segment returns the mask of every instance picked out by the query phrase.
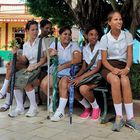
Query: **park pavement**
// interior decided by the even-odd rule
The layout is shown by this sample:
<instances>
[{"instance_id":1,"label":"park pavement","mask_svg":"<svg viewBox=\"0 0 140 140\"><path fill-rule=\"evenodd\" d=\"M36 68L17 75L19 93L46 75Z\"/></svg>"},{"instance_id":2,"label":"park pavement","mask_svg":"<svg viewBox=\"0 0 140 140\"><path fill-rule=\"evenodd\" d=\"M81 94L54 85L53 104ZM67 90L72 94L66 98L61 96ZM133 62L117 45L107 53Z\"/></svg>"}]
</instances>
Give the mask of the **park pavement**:
<instances>
[{"instance_id":1,"label":"park pavement","mask_svg":"<svg viewBox=\"0 0 140 140\"><path fill-rule=\"evenodd\" d=\"M98 122L91 121L90 119L85 120L79 119L79 115L82 111L83 110L79 107L75 107L74 110L73 118L73 122L71 125L69 124L68 109L66 109L66 118L63 120L59 122L52 122L49 120L47 120L47 117L46 104L39 106L39 113L36 117L28 118L24 116L26 115L21 115L15 118L11 118L7 116L8 112L0 112L0 140L140 140L140 133L134 131L126 127L122 127L121 132L115 132L111 131L112 123L113 122L109 122L105 124L101 124ZM135 101L134 108L135 114L135 118L138 123L140 123L140 103L139 101ZM1 101L0 99L0 104L4 103L4 99L2 99ZM28 106L28 100L26 100L25 106ZM14 101L13 108L15 107L15 99ZM1 84L0 82L0 86L1 88Z\"/></svg>"}]
</instances>

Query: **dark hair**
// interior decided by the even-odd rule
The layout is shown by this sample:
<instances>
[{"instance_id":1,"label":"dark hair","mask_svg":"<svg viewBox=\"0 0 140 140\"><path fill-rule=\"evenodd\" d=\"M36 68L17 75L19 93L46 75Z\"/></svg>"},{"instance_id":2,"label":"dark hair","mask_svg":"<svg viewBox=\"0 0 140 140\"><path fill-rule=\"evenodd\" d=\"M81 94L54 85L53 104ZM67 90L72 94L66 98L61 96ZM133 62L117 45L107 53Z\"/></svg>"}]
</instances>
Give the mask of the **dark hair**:
<instances>
[{"instance_id":1,"label":"dark hair","mask_svg":"<svg viewBox=\"0 0 140 140\"><path fill-rule=\"evenodd\" d=\"M88 28L87 26L85 33L87 34L92 30L96 30L98 32L97 28L93 26L89 26Z\"/></svg>"},{"instance_id":2,"label":"dark hair","mask_svg":"<svg viewBox=\"0 0 140 140\"><path fill-rule=\"evenodd\" d=\"M60 28L59 32L60 36L64 31L69 30L72 35L71 27L69 26L64 26Z\"/></svg>"},{"instance_id":3,"label":"dark hair","mask_svg":"<svg viewBox=\"0 0 140 140\"><path fill-rule=\"evenodd\" d=\"M34 24L38 26L38 23L34 20L29 20L26 24L25 30L29 30L31 25L35 25Z\"/></svg>"},{"instance_id":4,"label":"dark hair","mask_svg":"<svg viewBox=\"0 0 140 140\"><path fill-rule=\"evenodd\" d=\"M103 32L101 26L93 25L94 26L90 25L92 26L88 26L85 31L86 36L91 30L96 30L97 31L99 40L100 40L101 36L102 38Z\"/></svg>"},{"instance_id":5,"label":"dark hair","mask_svg":"<svg viewBox=\"0 0 140 140\"><path fill-rule=\"evenodd\" d=\"M48 24L50 24L52 27L52 23L48 20L46 19L42 19L40 22L40 28L42 28Z\"/></svg>"}]
</instances>

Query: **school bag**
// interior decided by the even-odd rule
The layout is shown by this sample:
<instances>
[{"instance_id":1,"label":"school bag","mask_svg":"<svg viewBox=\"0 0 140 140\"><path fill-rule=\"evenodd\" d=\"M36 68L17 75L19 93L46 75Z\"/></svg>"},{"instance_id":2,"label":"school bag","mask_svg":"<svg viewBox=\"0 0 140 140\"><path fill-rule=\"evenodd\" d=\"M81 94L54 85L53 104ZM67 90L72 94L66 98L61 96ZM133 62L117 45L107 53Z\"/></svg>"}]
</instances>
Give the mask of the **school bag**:
<instances>
[{"instance_id":1,"label":"school bag","mask_svg":"<svg viewBox=\"0 0 140 140\"><path fill-rule=\"evenodd\" d=\"M19 89L23 89L22 90L27 86L27 84L33 83L40 75L41 69L40 67L30 72L28 71L25 70L27 69L22 69L16 72L15 79L15 87ZM40 60L41 54L42 42L42 38L40 38L38 47L38 51L37 62L41 61Z\"/></svg>"}]
</instances>

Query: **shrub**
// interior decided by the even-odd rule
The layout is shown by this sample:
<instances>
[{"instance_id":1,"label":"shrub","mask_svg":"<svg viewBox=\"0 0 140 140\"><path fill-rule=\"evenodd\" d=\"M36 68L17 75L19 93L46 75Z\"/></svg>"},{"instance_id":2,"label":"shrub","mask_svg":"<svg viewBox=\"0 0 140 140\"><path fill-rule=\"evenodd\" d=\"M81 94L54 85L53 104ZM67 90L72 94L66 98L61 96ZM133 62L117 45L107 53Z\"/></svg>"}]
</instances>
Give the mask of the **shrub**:
<instances>
[{"instance_id":1,"label":"shrub","mask_svg":"<svg viewBox=\"0 0 140 140\"><path fill-rule=\"evenodd\" d=\"M131 68L130 75L131 75L130 78L131 84L133 95L133 99L139 99L140 101L140 63L138 64L133 64Z\"/></svg>"}]
</instances>

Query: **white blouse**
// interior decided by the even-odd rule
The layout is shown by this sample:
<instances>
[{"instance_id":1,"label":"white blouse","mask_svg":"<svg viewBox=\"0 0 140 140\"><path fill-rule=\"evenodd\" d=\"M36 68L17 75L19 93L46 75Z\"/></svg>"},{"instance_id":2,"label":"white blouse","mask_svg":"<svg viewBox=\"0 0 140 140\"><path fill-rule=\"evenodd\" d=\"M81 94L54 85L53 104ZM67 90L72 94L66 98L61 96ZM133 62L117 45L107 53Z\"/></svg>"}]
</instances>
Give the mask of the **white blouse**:
<instances>
[{"instance_id":1,"label":"white blouse","mask_svg":"<svg viewBox=\"0 0 140 140\"><path fill-rule=\"evenodd\" d=\"M67 62L72 60L74 50L75 52L76 50L81 52L81 51L77 43L73 42L70 42L66 48L63 47L59 41L58 44L58 56L59 64L63 64ZM55 42L53 42L50 46L50 48L55 49Z\"/></svg>"},{"instance_id":2,"label":"white blouse","mask_svg":"<svg viewBox=\"0 0 140 140\"><path fill-rule=\"evenodd\" d=\"M127 60L127 47L131 45L133 45L133 39L132 35L128 32L126 31L122 31L121 29L121 32L117 40L111 35L111 32L109 32L102 37L100 43L101 43L100 45L100 49L102 50L106 50L107 52L107 59L115 59L117 60L126 62Z\"/></svg>"},{"instance_id":3,"label":"white blouse","mask_svg":"<svg viewBox=\"0 0 140 140\"><path fill-rule=\"evenodd\" d=\"M98 41L95 46L92 52L91 51L90 44L86 45L83 49L83 60L85 60L87 64L90 64L91 61L94 56L98 50L99 50L99 53L97 57L96 58L95 62L91 68L90 67L91 70L95 68L96 66L97 68L97 64L100 59L101 61L101 51L99 49L100 49L100 42Z\"/></svg>"},{"instance_id":4,"label":"white blouse","mask_svg":"<svg viewBox=\"0 0 140 140\"><path fill-rule=\"evenodd\" d=\"M33 64L37 63L38 51L38 47L40 38L36 38L32 45L33 46L31 46L29 41L26 42L23 46L23 55L27 57L26 58L29 60L29 64ZM41 57L43 57L43 52L47 51L46 50L44 41L42 38L42 44L41 53Z\"/></svg>"},{"instance_id":5,"label":"white blouse","mask_svg":"<svg viewBox=\"0 0 140 140\"><path fill-rule=\"evenodd\" d=\"M66 48L65 48L62 46L60 41L58 41L58 49L57 47L58 55L58 62L59 64L63 64L68 62L72 60L73 56L73 52L76 51L82 52L81 51L77 43L73 42L70 42ZM67 69L64 69L58 72L58 77L61 77L66 75L69 76L70 74L70 68L65 68ZM50 48L55 49L55 42L53 42L50 46Z\"/></svg>"}]
</instances>

